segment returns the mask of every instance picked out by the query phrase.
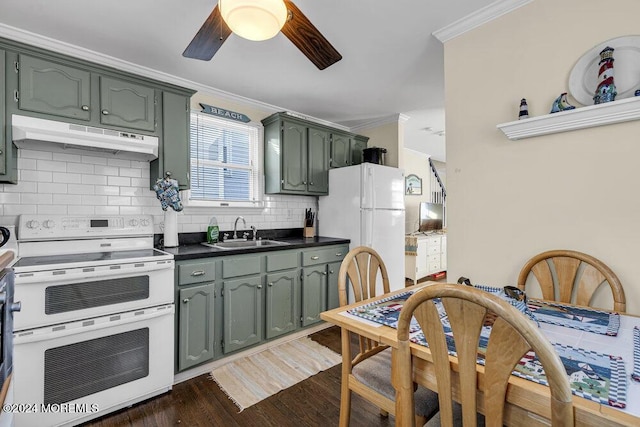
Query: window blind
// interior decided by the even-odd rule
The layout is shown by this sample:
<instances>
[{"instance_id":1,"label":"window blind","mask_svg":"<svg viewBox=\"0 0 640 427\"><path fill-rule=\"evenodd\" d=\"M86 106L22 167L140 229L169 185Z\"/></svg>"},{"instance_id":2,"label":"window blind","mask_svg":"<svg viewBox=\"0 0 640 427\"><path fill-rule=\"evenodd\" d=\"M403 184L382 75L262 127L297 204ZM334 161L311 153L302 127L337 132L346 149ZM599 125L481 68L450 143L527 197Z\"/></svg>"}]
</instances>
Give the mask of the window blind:
<instances>
[{"instance_id":1,"label":"window blind","mask_svg":"<svg viewBox=\"0 0 640 427\"><path fill-rule=\"evenodd\" d=\"M191 188L190 199L206 201L258 201L258 129L254 126L218 118L203 113L193 112L191 116L190 136L191 162Z\"/></svg>"}]
</instances>

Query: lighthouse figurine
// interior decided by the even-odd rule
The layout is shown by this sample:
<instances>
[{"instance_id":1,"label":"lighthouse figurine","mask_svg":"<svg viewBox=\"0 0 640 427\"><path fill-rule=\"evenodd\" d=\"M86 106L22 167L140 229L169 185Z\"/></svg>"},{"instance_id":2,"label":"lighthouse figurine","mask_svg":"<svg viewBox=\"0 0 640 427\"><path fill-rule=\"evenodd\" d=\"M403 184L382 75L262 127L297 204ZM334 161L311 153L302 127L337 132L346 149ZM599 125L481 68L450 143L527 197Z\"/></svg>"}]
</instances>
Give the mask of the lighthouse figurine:
<instances>
[{"instance_id":1,"label":"lighthouse figurine","mask_svg":"<svg viewBox=\"0 0 640 427\"><path fill-rule=\"evenodd\" d=\"M518 120L525 119L529 117L528 108L527 102L525 98L522 98L521 101L519 111L519 115Z\"/></svg>"},{"instance_id":2,"label":"lighthouse figurine","mask_svg":"<svg viewBox=\"0 0 640 427\"><path fill-rule=\"evenodd\" d=\"M599 83L595 92L595 96L593 98L595 104L604 103L614 101L617 94L617 91L614 82L614 60L613 56L614 48L607 46L600 52L599 73L598 79Z\"/></svg>"}]
</instances>

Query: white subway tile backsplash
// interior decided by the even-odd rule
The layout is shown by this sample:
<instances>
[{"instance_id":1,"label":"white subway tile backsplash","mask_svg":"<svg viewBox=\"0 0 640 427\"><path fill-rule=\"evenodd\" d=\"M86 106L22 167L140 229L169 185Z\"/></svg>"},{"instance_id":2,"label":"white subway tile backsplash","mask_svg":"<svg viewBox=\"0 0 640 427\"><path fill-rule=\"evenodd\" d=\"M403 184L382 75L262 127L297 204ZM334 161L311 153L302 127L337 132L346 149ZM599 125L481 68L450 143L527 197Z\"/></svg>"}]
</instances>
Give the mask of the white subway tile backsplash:
<instances>
[{"instance_id":1,"label":"white subway tile backsplash","mask_svg":"<svg viewBox=\"0 0 640 427\"><path fill-rule=\"evenodd\" d=\"M108 185L113 186L131 186L131 179L127 177L119 177L109 176L108 179Z\"/></svg>"},{"instance_id":2,"label":"white subway tile backsplash","mask_svg":"<svg viewBox=\"0 0 640 427\"><path fill-rule=\"evenodd\" d=\"M70 183L74 184L81 183L81 179L82 175L74 173L69 173L53 172L52 177L52 182L66 183Z\"/></svg>"},{"instance_id":3,"label":"white subway tile backsplash","mask_svg":"<svg viewBox=\"0 0 640 427\"><path fill-rule=\"evenodd\" d=\"M109 184L108 183L108 178L107 176L99 175L85 175L87 174L83 175L82 176L81 180L82 184L105 185Z\"/></svg>"},{"instance_id":4,"label":"white subway tile backsplash","mask_svg":"<svg viewBox=\"0 0 640 427\"><path fill-rule=\"evenodd\" d=\"M150 190L150 174L149 163L115 158L109 154L84 155L82 151L54 152L20 149L18 153L19 185L0 184L0 223L7 224L17 223L20 214L118 215L143 214L153 215L156 232L162 232L164 213L154 191ZM178 232L204 232L212 216L215 216L222 230L232 230L237 216L243 216L246 221L246 230L255 225L258 229L301 227L305 208L316 208L316 199L313 197L266 195L264 209L186 207L178 216ZM239 229L245 229L244 224L239 220Z\"/></svg>"},{"instance_id":5,"label":"white subway tile backsplash","mask_svg":"<svg viewBox=\"0 0 640 427\"><path fill-rule=\"evenodd\" d=\"M51 160L37 160L37 164L36 167L38 171L66 172L66 162L55 161Z\"/></svg>"}]
</instances>

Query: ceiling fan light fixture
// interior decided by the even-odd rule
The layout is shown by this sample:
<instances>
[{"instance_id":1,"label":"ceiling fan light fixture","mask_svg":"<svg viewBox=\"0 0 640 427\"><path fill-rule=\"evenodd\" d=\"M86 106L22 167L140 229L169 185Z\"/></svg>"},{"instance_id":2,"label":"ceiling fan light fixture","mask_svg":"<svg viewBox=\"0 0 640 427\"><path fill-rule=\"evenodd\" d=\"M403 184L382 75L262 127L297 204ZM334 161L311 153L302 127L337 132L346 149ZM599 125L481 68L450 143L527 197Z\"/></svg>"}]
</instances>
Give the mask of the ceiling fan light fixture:
<instances>
[{"instance_id":1,"label":"ceiling fan light fixture","mask_svg":"<svg viewBox=\"0 0 640 427\"><path fill-rule=\"evenodd\" d=\"M236 34L246 39L254 41L260 41L269 39L277 35L285 23L287 18L287 9L283 0L219 0L218 4L222 17L232 31Z\"/></svg>"}]
</instances>

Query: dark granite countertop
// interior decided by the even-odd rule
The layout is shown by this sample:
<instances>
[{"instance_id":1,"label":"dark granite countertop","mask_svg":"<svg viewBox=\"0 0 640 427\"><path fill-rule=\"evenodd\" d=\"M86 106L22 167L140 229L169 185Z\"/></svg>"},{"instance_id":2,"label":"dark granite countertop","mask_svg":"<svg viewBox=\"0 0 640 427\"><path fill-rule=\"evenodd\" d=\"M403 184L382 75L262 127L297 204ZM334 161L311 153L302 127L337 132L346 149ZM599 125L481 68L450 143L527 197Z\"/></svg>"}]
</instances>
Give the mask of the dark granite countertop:
<instances>
[{"instance_id":1,"label":"dark granite countertop","mask_svg":"<svg viewBox=\"0 0 640 427\"><path fill-rule=\"evenodd\" d=\"M288 236L284 237L276 236L268 236L272 239L288 243L287 245L260 246L248 248L228 249L222 249L205 246L199 243L205 241L206 233L190 233L196 236L179 236L179 246L166 248L157 243L157 248L173 255L176 261L213 257L264 252L294 249L316 247L339 244L346 244L350 243L350 239L317 236L312 238L308 238Z\"/></svg>"}]
</instances>

